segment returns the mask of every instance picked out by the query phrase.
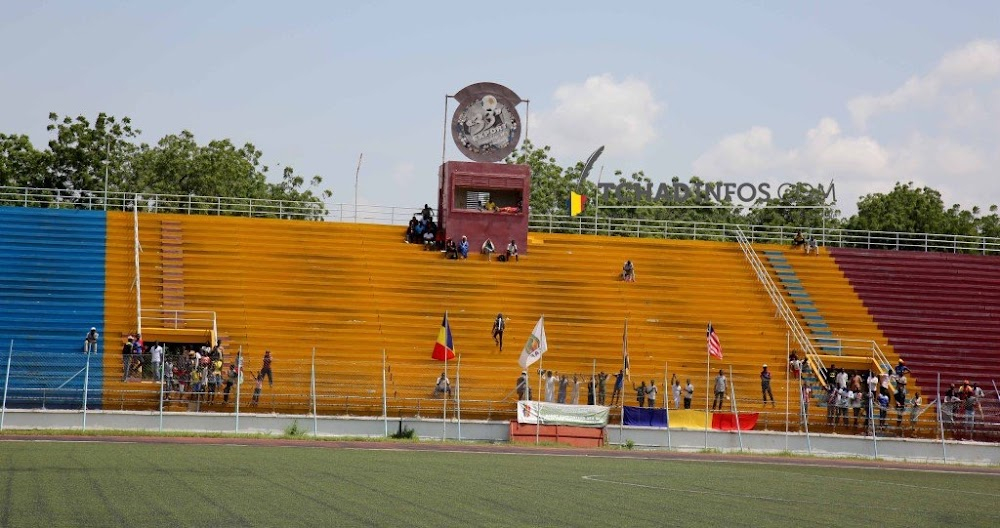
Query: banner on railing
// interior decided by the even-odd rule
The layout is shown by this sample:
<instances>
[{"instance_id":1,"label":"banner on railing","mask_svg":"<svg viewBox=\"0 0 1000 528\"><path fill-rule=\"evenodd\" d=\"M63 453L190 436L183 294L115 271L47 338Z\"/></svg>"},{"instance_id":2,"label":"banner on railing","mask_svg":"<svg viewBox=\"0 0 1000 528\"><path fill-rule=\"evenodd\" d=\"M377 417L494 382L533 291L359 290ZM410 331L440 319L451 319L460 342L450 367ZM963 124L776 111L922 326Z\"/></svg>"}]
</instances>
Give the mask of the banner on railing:
<instances>
[{"instance_id":1,"label":"banner on railing","mask_svg":"<svg viewBox=\"0 0 1000 528\"><path fill-rule=\"evenodd\" d=\"M528 401L518 401L518 423L525 424L560 425L570 425L590 427L603 427L607 425L610 407L586 405L575 405Z\"/></svg>"}]
</instances>

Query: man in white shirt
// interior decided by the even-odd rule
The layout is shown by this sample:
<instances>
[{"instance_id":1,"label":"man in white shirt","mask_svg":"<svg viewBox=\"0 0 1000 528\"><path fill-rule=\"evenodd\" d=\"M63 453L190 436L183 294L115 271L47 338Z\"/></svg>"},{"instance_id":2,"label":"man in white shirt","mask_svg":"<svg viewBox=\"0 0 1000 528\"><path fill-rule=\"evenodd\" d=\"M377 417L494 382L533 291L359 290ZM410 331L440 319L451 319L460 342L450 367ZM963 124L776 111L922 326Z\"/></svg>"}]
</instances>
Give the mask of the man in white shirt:
<instances>
[{"instance_id":1,"label":"man in white shirt","mask_svg":"<svg viewBox=\"0 0 1000 528\"><path fill-rule=\"evenodd\" d=\"M150 351L151 353L151 365L153 372L154 378L157 382L160 380L161 370L161 363L163 355L163 348L160 342L156 342Z\"/></svg>"},{"instance_id":2,"label":"man in white shirt","mask_svg":"<svg viewBox=\"0 0 1000 528\"><path fill-rule=\"evenodd\" d=\"M723 371L720 368L718 375L715 379L714 388L714 395L712 409L715 410L722 410L726 388L726 378Z\"/></svg>"}]
</instances>

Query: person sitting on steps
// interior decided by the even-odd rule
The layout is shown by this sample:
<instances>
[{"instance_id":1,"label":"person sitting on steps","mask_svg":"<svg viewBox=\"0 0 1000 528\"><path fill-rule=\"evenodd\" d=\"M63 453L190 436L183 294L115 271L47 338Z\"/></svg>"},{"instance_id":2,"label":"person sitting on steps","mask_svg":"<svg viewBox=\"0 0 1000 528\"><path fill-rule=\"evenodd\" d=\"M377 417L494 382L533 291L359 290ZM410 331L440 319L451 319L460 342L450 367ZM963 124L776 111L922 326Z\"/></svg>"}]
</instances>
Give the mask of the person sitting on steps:
<instances>
[{"instance_id":1,"label":"person sitting on steps","mask_svg":"<svg viewBox=\"0 0 1000 528\"><path fill-rule=\"evenodd\" d=\"M634 266L631 260L627 260L623 266L621 277L623 281L628 282L635 282L635 273Z\"/></svg>"}]
</instances>

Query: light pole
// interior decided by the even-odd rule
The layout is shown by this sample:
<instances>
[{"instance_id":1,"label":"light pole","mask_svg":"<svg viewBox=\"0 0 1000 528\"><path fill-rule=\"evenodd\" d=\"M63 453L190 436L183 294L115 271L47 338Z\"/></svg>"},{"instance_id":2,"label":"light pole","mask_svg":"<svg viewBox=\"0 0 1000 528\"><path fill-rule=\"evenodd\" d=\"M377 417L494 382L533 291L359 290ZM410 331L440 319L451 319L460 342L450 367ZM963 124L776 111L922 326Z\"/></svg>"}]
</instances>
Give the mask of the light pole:
<instances>
[{"instance_id":1,"label":"light pole","mask_svg":"<svg viewBox=\"0 0 1000 528\"><path fill-rule=\"evenodd\" d=\"M110 138L106 142L106 157L104 161L105 167L104 190L104 196L103 198L104 208L105 212L107 210L108 194L109 167L110 163Z\"/></svg>"}]
</instances>

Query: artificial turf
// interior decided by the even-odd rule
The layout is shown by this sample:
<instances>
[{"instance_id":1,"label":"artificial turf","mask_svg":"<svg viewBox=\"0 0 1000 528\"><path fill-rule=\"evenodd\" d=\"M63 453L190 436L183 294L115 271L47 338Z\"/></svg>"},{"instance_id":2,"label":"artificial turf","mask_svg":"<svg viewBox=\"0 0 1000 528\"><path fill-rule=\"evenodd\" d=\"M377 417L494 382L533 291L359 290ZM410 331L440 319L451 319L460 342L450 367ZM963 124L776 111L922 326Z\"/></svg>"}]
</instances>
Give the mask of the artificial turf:
<instances>
[{"instance_id":1,"label":"artificial turf","mask_svg":"<svg viewBox=\"0 0 1000 528\"><path fill-rule=\"evenodd\" d=\"M997 476L859 468L829 468L768 464L574 456L569 449L565 456L257 446L0 441L0 527L125 526L134 527L313 526L741 526L995 526L1000 524L1000 480Z\"/></svg>"}]
</instances>

